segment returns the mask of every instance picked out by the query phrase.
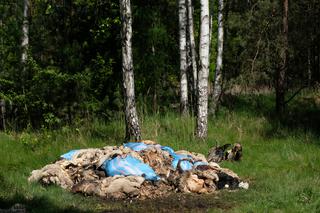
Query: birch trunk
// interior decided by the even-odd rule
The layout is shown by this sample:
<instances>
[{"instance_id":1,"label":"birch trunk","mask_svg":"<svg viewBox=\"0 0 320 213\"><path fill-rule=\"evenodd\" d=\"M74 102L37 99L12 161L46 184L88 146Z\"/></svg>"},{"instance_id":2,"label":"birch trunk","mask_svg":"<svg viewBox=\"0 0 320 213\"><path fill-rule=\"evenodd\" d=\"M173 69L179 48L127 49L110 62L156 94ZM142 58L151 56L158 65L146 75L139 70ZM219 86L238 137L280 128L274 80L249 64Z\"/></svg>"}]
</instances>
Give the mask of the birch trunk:
<instances>
[{"instance_id":1,"label":"birch trunk","mask_svg":"<svg viewBox=\"0 0 320 213\"><path fill-rule=\"evenodd\" d=\"M209 9L209 5L208 0L200 0L201 7L201 11L200 16L201 20L200 27L200 36L199 53L200 61L198 79L198 92L197 115L197 124L196 131L197 137L201 138L205 138L207 135L207 128L208 106L208 87L209 65L209 52L210 40L209 35L210 37Z\"/></svg>"},{"instance_id":2,"label":"birch trunk","mask_svg":"<svg viewBox=\"0 0 320 213\"><path fill-rule=\"evenodd\" d=\"M197 58L195 47L194 31L193 14L192 0L187 0L187 5L188 11L187 9L188 19L188 32L189 30L188 38L191 56L190 59L191 59L192 73L192 86L194 98L194 100L196 100L197 94Z\"/></svg>"},{"instance_id":3,"label":"birch trunk","mask_svg":"<svg viewBox=\"0 0 320 213\"><path fill-rule=\"evenodd\" d=\"M283 15L283 49L280 56L282 60L281 66L280 67L277 73L276 90L276 110L279 115L283 113L285 106L285 80L287 69L287 65L288 45L288 0L283 0L283 10L284 8Z\"/></svg>"},{"instance_id":4,"label":"birch trunk","mask_svg":"<svg viewBox=\"0 0 320 213\"><path fill-rule=\"evenodd\" d=\"M214 0L209 0L209 17L210 17L209 21L210 25L209 25L210 27L209 41L210 40L209 52L211 52L212 45L212 41L213 27L213 22L214 6Z\"/></svg>"},{"instance_id":5,"label":"birch trunk","mask_svg":"<svg viewBox=\"0 0 320 213\"><path fill-rule=\"evenodd\" d=\"M217 44L218 48L217 53L216 68L214 81L213 86L213 90L212 109L211 109L214 116L216 114L220 98L222 91L222 74L223 54L224 34L223 22L223 18L224 0L219 0L218 17L218 39Z\"/></svg>"},{"instance_id":6,"label":"birch trunk","mask_svg":"<svg viewBox=\"0 0 320 213\"><path fill-rule=\"evenodd\" d=\"M131 38L132 40L132 20L130 0L120 0L120 11L122 23L122 29L121 33L122 41L122 67L123 81L124 97L125 111L126 133L126 139L127 141L133 138L137 141L141 139L141 134L138 117L137 115L135 103L134 78L133 68L132 47Z\"/></svg>"},{"instance_id":7,"label":"birch trunk","mask_svg":"<svg viewBox=\"0 0 320 213\"><path fill-rule=\"evenodd\" d=\"M21 81L22 87L22 91L25 96L25 82L27 74L26 69L28 53L29 43L29 23L28 19L29 7L29 0L24 0L23 20L22 29L22 38L21 47L22 51L21 56L21 60L22 70L21 77L22 83ZM24 109L27 114L29 114L27 105L25 102L24 107ZM29 116L29 120L30 122L30 118Z\"/></svg>"},{"instance_id":8,"label":"birch trunk","mask_svg":"<svg viewBox=\"0 0 320 213\"><path fill-rule=\"evenodd\" d=\"M179 0L178 4L179 10L179 38L180 58L180 109L182 114L184 115L188 113L188 94L187 73L187 46L186 33L187 19L186 0Z\"/></svg>"},{"instance_id":9,"label":"birch trunk","mask_svg":"<svg viewBox=\"0 0 320 213\"><path fill-rule=\"evenodd\" d=\"M5 100L1 99L0 100L0 130L6 130L5 114L6 109L5 108Z\"/></svg>"},{"instance_id":10,"label":"birch trunk","mask_svg":"<svg viewBox=\"0 0 320 213\"><path fill-rule=\"evenodd\" d=\"M27 59L27 55L29 43L29 27L28 16L29 4L29 0L24 0L24 8L23 17L22 34L22 41L21 46L22 48L21 63L23 66L23 70L25 70L25 66Z\"/></svg>"},{"instance_id":11,"label":"birch trunk","mask_svg":"<svg viewBox=\"0 0 320 213\"><path fill-rule=\"evenodd\" d=\"M209 52L211 51L210 49L212 44L212 40L213 26L213 17L214 11L213 13L214 7L214 0L209 0L209 32L210 30L209 37L210 44L209 48Z\"/></svg>"}]
</instances>

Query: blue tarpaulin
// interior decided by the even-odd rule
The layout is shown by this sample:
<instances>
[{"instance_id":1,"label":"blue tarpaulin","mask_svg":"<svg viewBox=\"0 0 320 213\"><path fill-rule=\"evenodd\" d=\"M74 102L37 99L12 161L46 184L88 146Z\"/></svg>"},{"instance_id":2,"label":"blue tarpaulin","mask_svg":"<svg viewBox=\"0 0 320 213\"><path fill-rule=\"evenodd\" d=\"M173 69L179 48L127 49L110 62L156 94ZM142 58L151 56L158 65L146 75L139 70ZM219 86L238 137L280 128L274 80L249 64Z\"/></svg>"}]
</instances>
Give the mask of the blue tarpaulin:
<instances>
[{"instance_id":1,"label":"blue tarpaulin","mask_svg":"<svg viewBox=\"0 0 320 213\"><path fill-rule=\"evenodd\" d=\"M146 179L148 180L155 181L159 180L160 178L150 166L131 156L132 155L128 155L124 158L118 156L110 160L106 160L103 164L102 167L105 171L108 177L109 176L121 175L128 176L142 176Z\"/></svg>"},{"instance_id":2,"label":"blue tarpaulin","mask_svg":"<svg viewBox=\"0 0 320 213\"><path fill-rule=\"evenodd\" d=\"M129 143L125 143L124 146L125 147L127 147L135 151L141 151L147 148L149 147L147 146L151 146L153 145L148 145L144 143L140 142L127 142Z\"/></svg>"},{"instance_id":3,"label":"blue tarpaulin","mask_svg":"<svg viewBox=\"0 0 320 213\"><path fill-rule=\"evenodd\" d=\"M63 158L67 160L71 160L73 157L79 150L72 150L60 156L62 158Z\"/></svg>"},{"instance_id":4,"label":"blue tarpaulin","mask_svg":"<svg viewBox=\"0 0 320 213\"><path fill-rule=\"evenodd\" d=\"M161 149L165 151L169 152L170 155L174 155L175 154L174 150L170 147L166 146L161 146Z\"/></svg>"},{"instance_id":5,"label":"blue tarpaulin","mask_svg":"<svg viewBox=\"0 0 320 213\"><path fill-rule=\"evenodd\" d=\"M172 155L173 159L172 164L171 164L173 169L175 170L177 167L179 161L181 161L180 164L180 168L184 171L191 170L193 166L193 165L189 160L193 161L192 160L192 157L187 155L181 154L177 154L175 153Z\"/></svg>"},{"instance_id":6,"label":"blue tarpaulin","mask_svg":"<svg viewBox=\"0 0 320 213\"><path fill-rule=\"evenodd\" d=\"M181 169L184 171L190 170L194 167L192 166L205 165L208 163L199 161L198 162L192 163L193 160L191 156L190 155L180 154L176 154L172 148L167 146L153 145L148 145L141 142L128 142L130 143L125 143L124 146L130 148L135 151L141 151L148 148L150 146L160 146L162 150L169 152L169 154L173 157L172 166L173 169L176 169L179 161L181 161L180 164Z\"/></svg>"},{"instance_id":7,"label":"blue tarpaulin","mask_svg":"<svg viewBox=\"0 0 320 213\"><path fill-rule=\"evenodd\" d=\"M106 160L101 166L105 171L108 177L109 176L121 175L128 176L143 176L146 180L156 181L160 179L160 178L155 172L149 165L144 163L130 155L128 155L125 157L118 156L114 158ZM140 142L130 142L124 144L124 147L127 147L135 151L139 152L146 149L151 146L155 146L159 147L164 151L166 151L173 157L172 164L171 163L173 169L176 169L180 160L180 168L185 171L190 170L195 166L201 165L205 165L208 163L200 161L193 162L192 156L184 154L179 154L175 153L171 147L158 145L150 145ZM72 150L60 156L67 160L71 160L73 157L79 150Z\"/></svg>"}]
</instances>

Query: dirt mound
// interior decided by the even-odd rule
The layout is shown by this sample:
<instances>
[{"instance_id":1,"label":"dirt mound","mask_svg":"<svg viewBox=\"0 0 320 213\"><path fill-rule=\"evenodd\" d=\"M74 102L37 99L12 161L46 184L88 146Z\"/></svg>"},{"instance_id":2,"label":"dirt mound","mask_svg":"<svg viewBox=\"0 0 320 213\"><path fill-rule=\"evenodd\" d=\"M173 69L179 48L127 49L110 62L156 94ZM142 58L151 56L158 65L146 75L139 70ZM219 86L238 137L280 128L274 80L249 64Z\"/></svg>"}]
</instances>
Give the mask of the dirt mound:
<instances>
[{"instance_id":1,"label":"dirt mound","mask_svg":"<svg viewBox=\"0 0 320 213\"><path fill-rule=\"evenodd\" d=\"M235 189L240 187L247 188L248 184L241 181L237 174L227 168L221 168L216 162L208 162L204 155L197 153L193 153L183 150L174 152L170 147L165 147L150 141L144 141L140 143L129 143L119 147L115 146L107 146L100 149L90 149L74 150L62 156L63 158L38 170L34 170L28 180L31 182L39 182L45 185L55 184L74 193L79 193L117 199L134 198L141 199L162 197L167 196L174 192L191 193L210 193L223 188ZM136 171L138 164L150 168L144 173L140 171ZM146 174L150 170L155 173L151 176ZM132 164L127 159L134 159L136 163ZM108 164L113 160L119 160L112 164ZM118 162L125 163L122 166Z\"/></svg>"}]
</instances>

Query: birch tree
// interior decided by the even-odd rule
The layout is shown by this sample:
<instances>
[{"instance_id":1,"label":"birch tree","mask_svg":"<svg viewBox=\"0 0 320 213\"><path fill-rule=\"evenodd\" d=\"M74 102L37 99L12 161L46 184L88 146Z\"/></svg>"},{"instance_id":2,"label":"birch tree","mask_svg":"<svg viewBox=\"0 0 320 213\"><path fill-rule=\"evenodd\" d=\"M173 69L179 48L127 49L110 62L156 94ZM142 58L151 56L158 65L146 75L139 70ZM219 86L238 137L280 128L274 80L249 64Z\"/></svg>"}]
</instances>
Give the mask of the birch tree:
<instances>
[{"instance_id":1,"label":"birch tree","mask_svg":"<svg viewBox=\"0 0 320 213\"><path fill-rule=\"evenodd\" d=\"M284 110L285 106L285 81L287 69L287 65L288 47L288 0L283 0L283 29L282 33L283 43L283 48L280 55L282 62L281 60L281 65L278 71L277 70L276 83L276 110L278 114L282 114Z\"/></svg>"},{"instance_id":2,"label":"birch tree","mask_svg":"<svg viewBox=\"0 0 320 213\"><path fill-rule=\"evenodd\" d=\"M199 66L198 81L198 92L197 115L197 124L196 131L197 137L201 138L205 138L207 135L207 128L208 106L208 87L209 65L209 59L210 33L209 28L210 30L209 15L209 4L208 0L200 0L201 7L200 18L201 19L200 28L200 35L199 54L200 62Z\"/></svg>"},{"instance_id":3,"label":"birch tree","mask_svg":"<svg viewBox=\"0 0 320 213\"><path fill-rule=\"evenodd\" d=\"M178 1L179 13L179 38L180 60L180 109L182 114L184 115L188 113L188 94L187 73L187 22L187 17L186 0L180 0Z\"/></svg>"},{"instance_id":4,"label":"birch tree","mask_svg":"<svg viewBox=\"0 0 320 213\"><path fill-rule=\"evenodd\" d=\"M223 22L223 18L224 0L219 0L218 15L218 35L217 48L218 46L217 53L216 68L215 72L215 76L213 86L213 93L211 110L213 114L214 115L215 115L217 110L222 90L222 73L223 53L224 33Z\"/></svg>"},{"instance_id":5,"label":"birch tree","mask_svg":"<svg viewBox=\"0 0 320 213\"><path fill-rule=\"evenodd\" d=\"M195 47L194 29L193 16L193 11L192 0L187 0L187 6L188 26L188 38L190 50L190 59L192 70L192 86L194 98L196 101L197 93L197 59L197 55Z\"/></svg>"},{"instance_id":6,"label":"birch tree","mask_svg":"<svg viewBox=\"0 0 320 213\"><path fill-rule=\"evenodd\" d=\"M29 6L29 0L24 0L23 20L22 29L22 38L21 47L22 51L21 56L22 72L21 79L23 79L22 86L23 94L25 94L25 82L24 82L26 78L26 64L28 55L29 41L29 23L28 18ZM28 107L26 103L24 103L24 109L27 114L28 112Z\"/></svg>"},{"instance_id":7,"label":"birch tree","mask_svg":"<svg viewBox=\"0 0 320 213\"><path fill-rule=\"evenodd\" d=\"M210 45L209 48L209 53L210 51L210 50L212 42L213 25L213 18L214 10L213 12L214 8L214 0L209 0L209 33L210 31L209 36Z\"/></svg>"},{"instance_id":8,"label":"birch tree","mask_svg":"<svg viewBox=\"0 0 320 213\"><path fill-rule=\"evenodd\" d=\"M21 60L21 64L23 65L23 69L25 72L25 66L27 59L28 50L29 42L29 27L28 16L29 4L29 0L24 0L24 8L23 17L22 34L22 41L21 45L22 49Z\"/></svg>"},{"instance_id":9,"label":"birch tree","mask_svg":"<svg viewBox=\"0 0 320 213\"><path fill-rule=\"evenodd\" d=\"M133 68L132 47L132 20L130 0L120 0L120 10L122 25L121 35L122 39L122 67L123 81L124 97L125 111L126 133L126 140L130 140L133 137L136 141L141 139L141 132L138 118L135 103L134 78Z\"/></svg>"}]
</instances>

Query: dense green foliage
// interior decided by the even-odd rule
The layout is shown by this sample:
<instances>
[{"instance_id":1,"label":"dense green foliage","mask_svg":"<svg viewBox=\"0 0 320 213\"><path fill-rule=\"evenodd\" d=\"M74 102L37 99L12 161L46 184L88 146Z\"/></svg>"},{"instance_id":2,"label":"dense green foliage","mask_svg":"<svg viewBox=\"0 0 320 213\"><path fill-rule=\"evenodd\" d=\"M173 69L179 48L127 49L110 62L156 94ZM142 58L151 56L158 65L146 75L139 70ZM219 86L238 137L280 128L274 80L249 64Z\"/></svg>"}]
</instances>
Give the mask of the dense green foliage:
<instances>
[{"instance_id":1,"label":"dense green foliage","mask_svg":"<svg viewBox=\"0 0 320 213\"><path fill-rule=\"evenodd\" d=\"M39 128L44 127L55 128L70 123L96 118L106 121L113 119L122 111L120 24L118 1L80 0L30 0L29 22L30 26L30 40L27 70L23 72L21 61L21 49L23 1L2 0L0 6L0 98L7 100L7 120L9 129L19 129L27 127ZM179 101L179 76L178 19L176 1L168 0L148 1L143 2L132 0L133 18L133 47L137 104L139 112L164 112L170 109L176 109ZM227 0L224 14L225 18L224 79L225 88L256 89L267 87L270 91L274 86L274 77L280 63L282 11L281 2L271 0L257 0L243 1ZM320 81L319 61L319 2L314 0L289 2L289 65L287 81L288 90L295 90L306 85L312 86ZM210 1L213 15L213 26L211 52L211 80L213 80L216 54L217 1ZM200 2L194 1L195 37L198 45Z\"/></svg>"},{"instance_id":2,"label":"dense green foliage","mask_svg":"<svg viewBox=\"0 0 320 213\"><path fill-rule=\"evenodd\" d=\"M280 54L283 47L283 42L281 37L282 27L282 18L283 14L282 1L275 1L261 0L259 1L227 1L226 14L227 12L227 32L225 46L225 73L229 78L236 77L238 81L236 82L250 87L274 86L274 76L281 63L281 59ZM319 82L319 44L320 34L318 29L319 23L319 1L308 0L306 1L289 1L289 37L288 76L286 80L289 88L298 88L305 85Z\"/></svg>"},{"instance_id":3,"label":"dense green foliage","mask_svg":"<svg viewBox=\"0 0 320 213\"><path fill-rule=\"evenodd\" d=\"M0 133L0 208L4 209L9 208L16 203L24 204L29 212L60 212L104 212L108 211L123 212L161 212L176 211L185 212L189 211L204 212L209 209L209 212L320 212L320 181L319 177L320 167L320 141L317 135L318 127L311 128L315 122L319 122L319 116L308 116L306 122L311 127L294 125L300 122L301 111L297 111L297 107L306 101L301 97L289 107L289 111L297 115L284 123L278 123L268 112L273 106L272 96L251 96L233 97L232 101L225 103L217 120L210 120L207 143L197 143L193 135L195 119L191 118L181 117L172 112L165 115L142 116L142 130L146 138L153 139L164 145L172 146L175 150L183 149L207 154L207 150L217 142L226 143L240 142L244 148L244 155L242 161L238 163L225 162L221 165L232 169L251 184L249 190L239 190L234 192L222 191L216 194L206 195L180 195L176 194L166 199L162 199L143 201L112 201L72 194L58 187L44 187L38 184L28 184L27 178L32 170L36 169L56 160L61 154L71 149L90 147L101 147L107 145L118 145L122 143L124 124L123 119L105 124L98 121L79 127L65 127L59 130L37 132L11 133L10 136ZM313 113L315 109L309 101L303 109ZM263 109L258 103L263 103Z\"/></svg>"}]
</instances>

